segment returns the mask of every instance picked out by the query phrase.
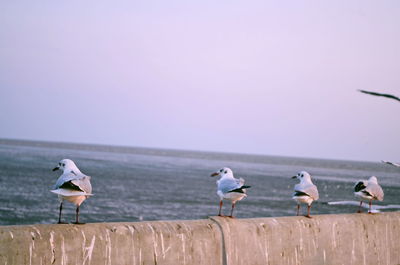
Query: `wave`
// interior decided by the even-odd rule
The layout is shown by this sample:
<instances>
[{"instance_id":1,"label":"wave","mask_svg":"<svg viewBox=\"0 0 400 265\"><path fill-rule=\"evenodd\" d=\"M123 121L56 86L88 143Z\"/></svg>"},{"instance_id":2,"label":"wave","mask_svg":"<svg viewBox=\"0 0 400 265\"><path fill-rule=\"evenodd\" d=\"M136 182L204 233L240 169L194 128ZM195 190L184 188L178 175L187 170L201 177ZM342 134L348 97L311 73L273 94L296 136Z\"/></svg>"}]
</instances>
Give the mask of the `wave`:
<instances>
[{"instance_id":1,"label":"wave","mask_svg":"<svg viewBox=\"0 0 400 265\"><path fill-rule=\"evenodd\" d=\"M395 204L383 205L375 205L373 204L371 208L371 212L380 212L381 210L392 209L400 209L400 205ZM359 206L360 202L358 201L335 201L333 202L328 202L328 205L346 205ZM364 202L362 205L362 207L367 209L369 208L369 204Z\"/></svg>"}]
</instances>

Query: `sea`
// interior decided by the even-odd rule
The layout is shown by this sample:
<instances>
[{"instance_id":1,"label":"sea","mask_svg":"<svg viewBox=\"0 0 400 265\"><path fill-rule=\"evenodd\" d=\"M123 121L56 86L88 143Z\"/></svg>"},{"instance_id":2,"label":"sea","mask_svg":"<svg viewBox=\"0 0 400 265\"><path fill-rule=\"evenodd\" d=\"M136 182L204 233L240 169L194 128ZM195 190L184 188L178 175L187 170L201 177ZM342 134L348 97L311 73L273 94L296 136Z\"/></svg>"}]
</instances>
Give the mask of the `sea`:
<instances>
[{"instance_id":1,"label":"sea","mask_svg":"<svg viewBox=\"0 0 400 265\"><path fill-rule=\"evenodd\" d=\"M245 179L245 184L252 186L247 191L247 197L237 203L234 214L238 218L292 216L296 214L296 203L292 200L293 188L298 181L291 177L304 170L310 173L319 190L320 199L312 204L311 215L353 213L357 211L359 203L353 194L353 186L357 180L376 175L385 193L384 201L373 203L375 212L400 211L400 169L377 161L373 162L352 161L242 154L145 148L82 144L0 139L0 225L52 224L57 222L59 206L57 195L50 192L61 172L52 170L62 158L72 159L84 174L91 176L93 195L80 206L80 221L88 223L97 222L132 222L152 220L202 219L218 214L219 199L216 193L216 180L209 175L223 167L228 167L233 170L235 177ZM65 201L63 212L63 220L67 222L75 221L75 206ZM225 201L223 210L225 214L229 214L231 202ZM307 211L304 205L301 210L303 214Z\"/></svg>"}]
</instances>

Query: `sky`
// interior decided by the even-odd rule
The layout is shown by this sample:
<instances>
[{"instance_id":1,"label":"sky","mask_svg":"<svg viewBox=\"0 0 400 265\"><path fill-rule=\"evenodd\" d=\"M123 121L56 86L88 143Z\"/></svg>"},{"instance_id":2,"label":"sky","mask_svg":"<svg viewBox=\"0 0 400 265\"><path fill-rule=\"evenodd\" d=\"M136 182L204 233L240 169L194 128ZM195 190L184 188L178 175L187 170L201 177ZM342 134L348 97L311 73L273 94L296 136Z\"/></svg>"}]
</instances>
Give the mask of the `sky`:
<instances>
[{"instance_id":1,"label":"sky","mask_svg":"<svg viewBox=\"0 0 400 265\"><path fill-rule=\"evenodd\" d=\"M362 89L400 95L400 1L237 1L233 0L209 1L156 1L91 1L40 1L0 1L0 138L40 140L243 153L305 157L376 161L383 159L400 162L400 104L394 100L366 95L356 91Z\"/></svg>"}]
</instances>

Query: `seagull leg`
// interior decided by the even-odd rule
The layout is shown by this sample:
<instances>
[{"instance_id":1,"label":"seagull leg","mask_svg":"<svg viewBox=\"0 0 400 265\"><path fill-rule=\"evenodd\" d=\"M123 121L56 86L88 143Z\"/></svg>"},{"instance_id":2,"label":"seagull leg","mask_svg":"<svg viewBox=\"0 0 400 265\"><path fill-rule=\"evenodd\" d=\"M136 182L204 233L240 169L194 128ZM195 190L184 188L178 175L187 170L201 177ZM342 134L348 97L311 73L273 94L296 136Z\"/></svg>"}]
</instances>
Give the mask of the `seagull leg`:
<instances>
[{"instance_id":1,"label":"seagull leg","mask_svg":"<svg viewBox=\"0 0 400 265\"><path fill-rule=\"evenodd\" d=\"M300 206L300 204L297 204L297 216L299 216Z\"/></svg>"},{"instance_id":2,"label":"seagull leg","mask_svg":"<svg viewBox=\"0 0 400 265\"><path fill-rule=\"evenodd\" d=\"M79 221L79 206L77 206L76 211L76 222L78 225Z\"/></svg>"},{"instance_id":3,"label":"seagull leg","mask_svg":"<svg viewBox=\"0 0 400 265\"><path fill-rule=\"evenodd\" d=\"M307 214L305 217L311 218L310 213L311 205L308 205Z\"/></svg>"},{"instance_id":4,"label":"seagull leg","mask_svg":"<svg viewBox=\"0 0 400 265\"><path fill-rule=\"evenodd\" d=\"M232 203L231 213L229 217L234 218L233 215L233 211L235 207L235 203Z\"/></svg>"},{"instance_id":5,"label":"seagull leg","mask_svg":"<svg viewBox=\"0 0 400 265\"><path fill-rule=\"evenodd\" d=\"M83 224L85 223L80 223L79 220L79 206L80 208L79 204L76 209L76 221L72 223L77 224Z\"/></svg>"},{"instance_id":6,"label":"seagull leg","mask_svg":"<svg viewBox=\"0 0 400 265\"><path fill-rule=\"evenodd\" d=\"M220 199L219 207L220 205L219 210L218 216L224 216L221 214L223 203L222 199L221 201Z\"/></svg>"},{"instance_id":7,"label":"seagull leg","mask_svg":"<svg viewBox=\"0 0 400 265\"><path fill-rule=\"evenodd\" d=\"M362 205L362 199L360 202L359 208L357 212L358 213L362 213L361 209Z\"/></svg>"},{"instance_id":8,"label":"seagull leg","mask_svg":"<svg viewBox=\"0 0 400 265\"><path fill-rule=\"evenodd\" d=\"M370 200L369 203L369 212L367 213L371 214L372 212L371 213L372 204L372 200Z\"/></svg>"},{"instance_id":9,"label":"seagull leg","mask_svg":"<svg viewBox=\"0 0 400 265\"><path fill-rule=\"evenodd\" d=\"M59 217L58 224L65 224L65 222L61 222L62 208L63 202L61 201L59 209Z\"/></svg>"}]
</instances>

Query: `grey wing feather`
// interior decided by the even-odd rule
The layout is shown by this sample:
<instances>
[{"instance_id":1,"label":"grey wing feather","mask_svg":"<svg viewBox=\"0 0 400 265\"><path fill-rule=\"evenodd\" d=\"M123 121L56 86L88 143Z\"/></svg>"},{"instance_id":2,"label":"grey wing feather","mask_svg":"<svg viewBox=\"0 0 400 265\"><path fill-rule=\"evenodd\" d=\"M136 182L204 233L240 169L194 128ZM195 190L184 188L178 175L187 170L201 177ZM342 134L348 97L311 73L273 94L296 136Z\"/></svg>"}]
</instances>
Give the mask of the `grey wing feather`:
<instances>
[{"instance_id":1,"label":"grey wing feather","mask_svg":"<svg viewBox=\"0 0 400 265\"><path fill-rule=\"evenodd\" d=\"M76 185L85 192L91 194L92 192L92 187L90 181L90 176L82 175L83 176L78 176L78 178L71 181L72 183Z\"/></svg>"},{"instance_id":2,"label":"grey wing feather","mask_svg":"<svg viewBox=\"0 0 400 265\"><path fill-rule=\"evenodd\" d=\"M75 185L85 192L91 194L92 190L92 189L90 181L90 176L87 176L82 174L77 176L76 174L72 173L66 173L62 175L61 175L57 181L54 188L56 189L60 188L63 184L70 181Z\"/></svg>"},{"instance_id":3,"label":"grey wing feather","mask_svg":"<svg viewBox=\"0 0 400 265\"><path fill-rule=\"evenodd\" d=\"M319 195L317 187L314 185L312 185L306 192L310 194L310 195L314 200L318 200L319 199Z\"/></svg>"},{"instance_id":4,"label":"grey wing feather","mask_svg":"<svg viewBox=\"0 0 400 265\"><path fill-rule=\"evenodd\" d=\"M237 179L221 179L223 180L219 180L218 185L218 190L223 191L221 192L226 193L230 191L241 187L242 185L239 184Z\"/></svg>"},{"instance_id":5,"label":"grey wing feather","mask_svg":"<svg viewBox=\"0 0 400 265\"><path fill-rule=\"evenodd\" d=\"M65 183L70 181L76 178L76 175L72 173L64 173L66 174L62 174L58 179L54 187L56 189L60 188L60 186L61 186Z\"/></svg>"},{"instance_id":6,"label":"grey wing feather","mask_svg":"<svg viewBox=\"0 0 400 265\"><path fill-rule=\"evenodd\" d=\"M244 185L245 181L243 178L239 178L238 180L237 178L237 182L239 186L238 188Z\"/></svg>"},{"instance_id":7,"label":"grey wing feather","mask_svg":"<svg viewBox=\"0 0 400 265\"><path fill-rule=\"evenodd\" d=\"M295 190L303 192L307 194L315 200L317 200L319 199L319 195L318 190L316 186L312 184L311 185L303 186L299 184L298 184L296 185L295 186Z\"/></svg>"},{"instance_id":8,"label":"grey wing feather","mask_svg":"<svg viewBox=\"0 0 400 265\"><path fill-rule=\"evenodd\" d=\"M384 197L384 193L380 185L374 183L370 183L365 189L365 191L366 191L372 195L372 196L376 198L380 201L382 201Z\"/></svg>"}]
</instances>

